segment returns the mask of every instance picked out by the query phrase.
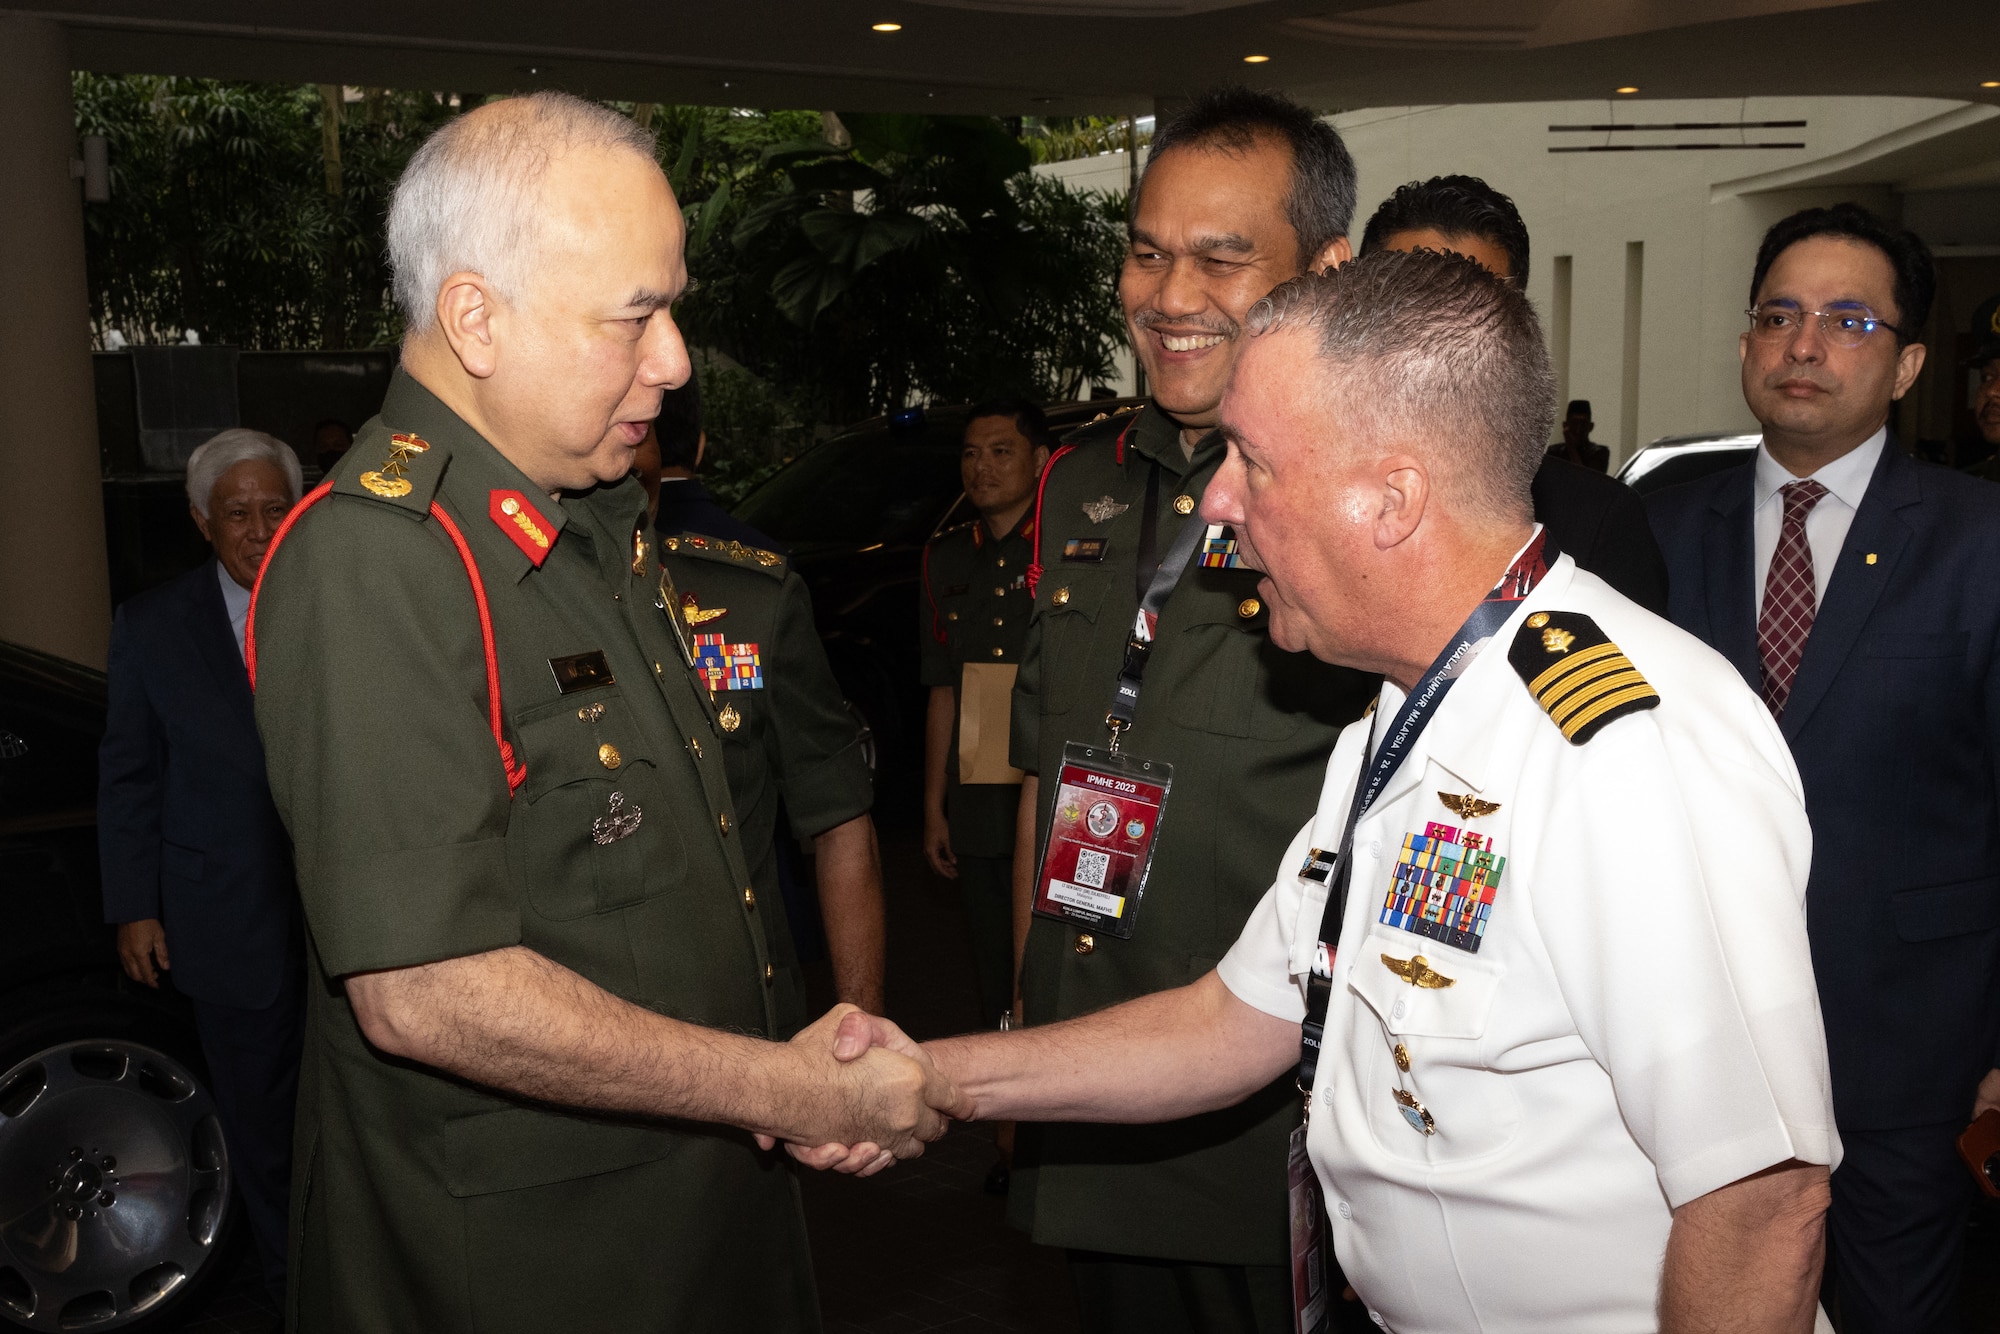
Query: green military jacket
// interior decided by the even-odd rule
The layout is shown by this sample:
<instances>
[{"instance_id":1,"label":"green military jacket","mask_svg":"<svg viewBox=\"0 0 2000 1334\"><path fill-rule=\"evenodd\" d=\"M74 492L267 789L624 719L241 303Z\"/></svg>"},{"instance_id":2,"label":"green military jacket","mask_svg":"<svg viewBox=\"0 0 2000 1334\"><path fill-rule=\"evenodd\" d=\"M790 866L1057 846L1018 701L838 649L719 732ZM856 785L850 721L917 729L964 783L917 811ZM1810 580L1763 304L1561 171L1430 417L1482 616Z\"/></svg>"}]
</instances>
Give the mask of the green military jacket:
<instances>
[{"instance_id":1,"label":"green military jacket","mask_svg":"<svg viewBox=\"0 0 2000 1334\"><path fill-rule=\"evenodd\" d=\"M695 647L697 681L708 689L722 732L725 766L741 829L741 843L775 960L779 1036L789 1037L809 1021L802 972L779 881L776 836L781 801L793 836L806 842L872 809L873 778L860 721L847 705L817 632L809 592L782 555L699 534L671 534L662 538L660 558L673 583Z\"/></svg>"},{"instance_id":2,"label":"green military jacket","mask_svg":"<svg viewBox=\"0 0 2000 1334\"><path fill-rule=\"evenodd\" d=\"M1019 664L1026 639L1032 603L1024 576L1033 557L1034 512L1032 506L1015 529L996 541L982 518L960 525L933 537L924 549L922 572L923 596L920 606L920 681L927 687L950 686L957 701L966 664ZM955 707L947 771L946 805L953 851L958 855L999 858L1012 856L1020 791L1019 783L960 784L961 708Z\"/></svg>"},{"instance_id":3,"label":"green military jacket","mask_svg":"<svg viewBox=\"0 0 2000 1334\"><path fill-rule=\"evenodd\" d=\"M1254 569L1229 567L1228 538L1202 544L1160 615L1133 726L1122 742L1123 753L1173 765L1173 781L1133 937L1126 941L1037 917L1029 932L1021 985L1027 1022L1044 1023L1085 1014L1133 997L1190 983L1215 967L1275 877L1284 848L1315 810L1328 756L1340 728L1362 714L1377 679L1277 649L1269 640ZM1187 459L1173 420L1151 406L1082 427L1050 464L1038 521L1039 580L1014 701L1013 762L1043 777L1037 837L1045 843L1064 743L1106 744L1105 718L1138 609L1137 554L1149 473L1158 468L1157 551L1166 552L1182 523L1198 523L1201 495L1225 456L1221 436L1211 433ZM1163 1125L1131 1127L1061 1124L1022 1126L1009 1212L1043 1244L1222 1265L1288 1263L1286 1137L1299 1120L1300 1100L1289 1073L1235 1108Z\"/></svg>"},{"instance_id":4,"label":"green military jacket","mask_svg":"<svg viewBox=\"0 0 2000 1334\"><path fill-rule=\"evenodd\" d=\"M344 976L524 945L630 1002L698 1024L769 1034L777 1023L765 915L753 905L714 712L689 671L655 559L634 553L647 502L636 480L553 501L418 383L401 373L318 502L268 559L254 621L256 704L275 799L293 840L317 983L310 986L293 1193L290 1325L302 1331L722 1331L818 1328L813 1281L795 1180L743 1133L718 1127L594 1115L519 1099L382 1054L364 1040L340 983ZM480 610L446 522L430 513L434 500L477 561L490 611L504 736L526 777L513 792L489 720Z\"/></svg>"}]
</instances>

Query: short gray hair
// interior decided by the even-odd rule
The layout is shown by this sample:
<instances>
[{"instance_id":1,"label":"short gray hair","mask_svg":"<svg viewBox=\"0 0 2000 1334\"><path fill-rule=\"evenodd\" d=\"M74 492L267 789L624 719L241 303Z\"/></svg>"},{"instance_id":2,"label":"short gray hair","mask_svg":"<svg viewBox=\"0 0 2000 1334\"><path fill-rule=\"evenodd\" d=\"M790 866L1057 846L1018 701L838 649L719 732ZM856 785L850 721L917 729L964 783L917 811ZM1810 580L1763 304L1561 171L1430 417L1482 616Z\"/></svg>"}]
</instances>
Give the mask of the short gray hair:
<instances>
[{"instance_id":1,"label":"short gray hair","mask_svg":"<svg viewBox=\"0 0 2000 1334\"><path fill-rule=\"evenodd\" d=\"M535 222L541 181L554 158L572 149L625 149L656 162L655 136L624 115L565 93L544 91L469 112L438 129L412 156L396 186L387 218L387 246L394 277L394 294L408 334L423 334L435 325L437 295L446 277L464 270L481 274L506 298L514 300L534 265Z\"/></svg>"},{"instance_id":2,"label":"short gray hair","mask_svg":"<svg viewBox=\"0 0 2000 1334\"><path fill-rule=\"evenodd\" d=\"M1318 353L1338 369L1327 377L1328 390L1365 430L1398 432L1434 461L1451 463L1437 474L1445 498L1489 519L1515 519L1533 514L1530 487L1546 450L1556 408L1556 383L1534 309L1520 289L1458 254L1376 251L1328 271L1289 280L1251 308L1246 322L1254 335L1290 326L1318 330Z\"/></svg>"},{"instance_id":3,"label":"short gray hair","mask_svg":"<svg viewBox=\"0 0 2000 1334\"><path fill-rule=\"evenodd\" d=\"M269 434L245 428L232 428L219 433L196 448L187 460L186 487L190 504L205 517L216 485L230 468L245 461L265 461L278 468L285 477L290 501L296 505L303 492L303 475L298 457L288 445Z\"/></svg>"}]
</instances>

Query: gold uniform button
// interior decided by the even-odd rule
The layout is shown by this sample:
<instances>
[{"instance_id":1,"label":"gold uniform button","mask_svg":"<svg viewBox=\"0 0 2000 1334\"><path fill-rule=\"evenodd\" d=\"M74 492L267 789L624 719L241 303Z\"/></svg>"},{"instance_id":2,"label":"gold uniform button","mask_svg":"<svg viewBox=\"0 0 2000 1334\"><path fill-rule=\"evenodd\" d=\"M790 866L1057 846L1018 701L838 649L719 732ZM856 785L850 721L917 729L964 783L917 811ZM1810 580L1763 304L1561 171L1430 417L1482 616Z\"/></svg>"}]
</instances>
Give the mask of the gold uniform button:
<instances>
[{"instance_id":1,"label":"gold uniform button","mask_svg":"<svg viewBox=\"0 0 2000 1334\"><path fill-rule=\"evenodd\" d=\"M746 886L743 891L743 899L746 910L754 912L756 907L756 897L752 888Z\"/></svg>"},{"instance_id":2,"label":"gold uniform button","mask_svg":"<svg viewBox=\"0 0 2000 1334\"><path fill-rule=\"evenodd\" d=\"M689 737L689 745L694 756L698 760L703 759L703 750L698 738Z\"/></svg>"},{"instance_id":3,"label":"gold uniform button","mask_svg":"<svg viewBox=\"0 0 2000 1334\"><path fill-rule=\"evenodd\" d=\"M725 836L729 834L732 827L732 821L727 813L723 813L718 816L718 823L721 834Z\"/></svg>"},{"instance_id":4,"label":"gold uniform button","mask_svg":"<svg viewBox=\"0 0 2000 1334\"><path fill-rule=\"evenodd\" d=\"M1176 513L1184 516L1192 513L1197 504L1191 496L1183 494L1175 497L1173 507Z\"/></svg>"},{"instance_id":5,"label":"gold uniform button","mask_svg":"<svg viewBox=\"0 0 2000 1334\"><path fill-rule=\"evenodd\" d=\"M1237 612L1240 618L1247 619L1255 617L1262 609L1259 599L1253 597L1242 600L1238 605Z\"/></svg>"},{"instance_id":6,"label":"gold uniform button","mask_svg":"<svg viewBox=\"0 0 2000 1334\"><path fill-rule=\"evenodd\" d=\"M600 720L604 712L604 706L600 703L593 703L579 708L577 716L580 721L587 724L595 723Z\"/></svg>"},{"instance_id":7,"label":"gold uniform button","mask_svg":"<svg viewBox=\"0 0 2000 1334\"><path fill-rule=\"evenodd\" d=\"M773 966L768 963L765 965L763 978L764 984L768 987L773 985L775 975Z\"/></svg>"},{"instance_id":8,"label":"gold uniform button","mask_svg":"<svg viewBox=\"0 0 2000 1334\"><path fill-rule=\"evenodd\" d=\"M1074 952L1080 955L1089 955L1095 950L1094 936L1087 933L1080 933L1076 938L1073 946Z\"/></svg>"},{"instance_id":9,"label":"gold uniform button","mask_svg":"<svg viewBox=\"0 0 2000 1334\"><path fill-rule=\"evenodd\" d=\"M1000 617L993 617L993 625L996 627L1002 627L1004 624L1004 619Z\"/></svg>"},{"instance_id":10,"label":"gold uniform button","mask_svg":"<svg viewBox=\"0 0 2000 1334\"><path fill-rule=\"evenodd\" d=\"M999 658L1004 656L1004 649L1000 647L996 647L991 650L992 657Z\"/></svg>"},{"instance_id":11,"label":"gold uniform button","mask_svg":"<svg viewBox=\"0 0 2000 1334\"><path fill-rule=\"evenodd\" d=\"M1408 1072L1411 1067L1411 1060L1406 1047L1399 1042L1394 1049L1394 1058L1399 1071Z\"/></svg>"},{"instance_id":12,"label":"gold uniform button","mask_svg":"<svg viewBox=\"0 0 2000 1334\"><path fill-rule=\"evenodd\" d=\"M949 611L947 614L947 619L951 621L955 621L959 619L959 613L956 611Z\"/></svg>"},{"instance_id":13,"label":"gold uniform button","mask_svg":"<svg viewBox=\"0 0 2000 1334\"><path fill-rule=\"evenodd\" d=\"M996 559L996 566L1004 568L1006 565L1006 559L1004 557Z\"/></svg>"},{"instance_id":14,"label":"gold uniform button","mask_svg":"<svg viewBox=\"0 0 2000 1334\"><path fill-rule=\"evenodd\" d=\"M656 675L663 675L663 669L661 663L656 660L652 665Z\"/></svg>"},{"instance_id":15,"label":"gold uniform button","mask_svg":"<svg viewBox=\"0 0 2000 1334\"><path fill-rule=\"evenodd\" d=\"M1550 619L1547 613L1539 612L1528 618L1527 624L1530 628L1539 629L1547 625Z\"/></svg>"},{"instance_id":16,"label":"gold uniform button","mask_svg":"<svg viewBox=\"0 0 2000 1334\"><path fill-rule=\"evenodd\" d=\"M1004 596L1006 589L1002 586L996 586L993 590L993 594L997 597Z\"/></svg>"},{"instance_id":17,"label":"gold uniform button","mask_svg":"<svg viewBox=\"0 0 2000 1334\"><path fill-rule=\"evenodd\" d=\"M1068 605L1070 598L1070 589L1065 586L1057 589L1052 596L1052 604L1059 607Z\"/></svg>"},{"instance_id":18,"label":"gold uniform button","mask_svg":"<svg viewBox=\"0 0 2000 1334\"><path fill-rule=\"evenodd\" d=\"M616 770L622 765L622 756L615 746L607 742L600 745L597 752L600 763L608 770Z\"/></svg>"}]
</instances>

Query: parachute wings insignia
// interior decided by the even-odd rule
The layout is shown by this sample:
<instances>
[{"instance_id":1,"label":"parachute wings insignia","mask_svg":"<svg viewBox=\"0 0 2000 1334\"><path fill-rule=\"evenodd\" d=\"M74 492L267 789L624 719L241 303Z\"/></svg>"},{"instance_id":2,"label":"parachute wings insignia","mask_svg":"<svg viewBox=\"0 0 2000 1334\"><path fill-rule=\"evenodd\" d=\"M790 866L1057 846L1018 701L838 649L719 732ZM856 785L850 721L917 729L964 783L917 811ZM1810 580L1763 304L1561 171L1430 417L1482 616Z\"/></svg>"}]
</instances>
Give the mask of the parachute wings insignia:
<instances>
[{"instance_id":1,"label":"parachute wings insignia","mask_svg":"<svg viewBox=\"0 0 2000 1334\"><path fill-rule=\"evenodd\" d=\"M1508 658L1536 700L1572 744L1583 745L1613 720L1657 706L1661 698L1630 660L1587 614L1550 610L1529 615L1510 648Z\"/></svg>"}]
</instances>

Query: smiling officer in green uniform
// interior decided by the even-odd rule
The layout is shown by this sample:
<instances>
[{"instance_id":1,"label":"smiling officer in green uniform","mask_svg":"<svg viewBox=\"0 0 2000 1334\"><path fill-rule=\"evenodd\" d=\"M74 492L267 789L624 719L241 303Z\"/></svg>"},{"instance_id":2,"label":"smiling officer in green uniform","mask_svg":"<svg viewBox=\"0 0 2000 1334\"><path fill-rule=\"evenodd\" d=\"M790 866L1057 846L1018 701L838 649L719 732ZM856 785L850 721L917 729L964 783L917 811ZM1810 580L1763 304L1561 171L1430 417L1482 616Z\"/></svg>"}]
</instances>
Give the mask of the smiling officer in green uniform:
<instances>
[{"instance_id":1,"label":"smiling officer in green uniform","mask_svg":"<svg viewBox=\"0 0 2000 1334\"><path fill-rule=\"evenodd\" d=\"M646 498L627 474L646 421L689 364L668 308L684 287L681 216L642 131L621 116L557 93L483 106L442 128L412 159L390 208L390 249L408 334L383 413L290 521L267 558L245 638L274 796L293 838L315 967L301 1085L288 1324L308 1331L786 1331L818 1328L812 1273L793 1178L749 1133L817 1143L831 1126L907 1155L943 1128L922 1102L951 1107L954 1095L924 1064L901 1056L848 1079L815 1042L775 1043L774 969L722 767L719 721L693 674L693 646L670 580L645 541Z\"/></svg>"},{"instance_id":2,"label":"smiling officer in green uniform","mask_svg":"<svg viewBox=\"0 0 2000 1334\"><path fill-rule=\"evenodd\" d=\"M1152 862L1126 938L1037 914L1027 930L1020 988L1028 1024L1065 1019L1197 980L1223 957L1262 895L1290 836L1311 813L1334 739L1374 693L1375 680L1271 645L1254 570L1242 566L1227 528L1204 529L1196 510L1226 451L1214 425L1247 310L1281 280L1346 259L1354 190L1353 164L1333 129L1283 98L1238 89L1200 98L1157 131L1137 201L1119 290L1154 402L1083 428L1050 461L1038 506L1035 611L1014 697L1012 761L1025 771L1015 899L1022 918L1040 893L1039 841L1047 838L1065 743L1105 748L1114 700L1127 685L1123 756L1172 766L1173 782L1153 833ZM1160 1126L1021 1125L1009 1212L1040 1243L1068 1247L1085 1331L1278 1332L1292 1329L1287 1217L1287 1138L1300 1119L1300 1096L1286 1077L1234 1108ZM1141 619L1142 593L1164 598ZM1149 646L1127 652L1142 629Z\"/></svg>"},{"instance_id":3,"label":"smiling officer in green uniform","mask_svg":"<svg viewBox=\"0 0 2000 1334\"><path fill-rule=\"evenodd\" d=\"M1023 399L979 404L967 420L960 464L965 495L980 516L936 536L924 548L920 616L920 680L929 690L926 730L924 846L934 872L961 885L984 1020L992 1026L1013 1003L1012 866L1021 772L1008 763L1009 703L1032 608L1025 575L1034 555L1032 502L1035 483L1054 442L1039 408Z\"/></svg>"}]
</instances>

